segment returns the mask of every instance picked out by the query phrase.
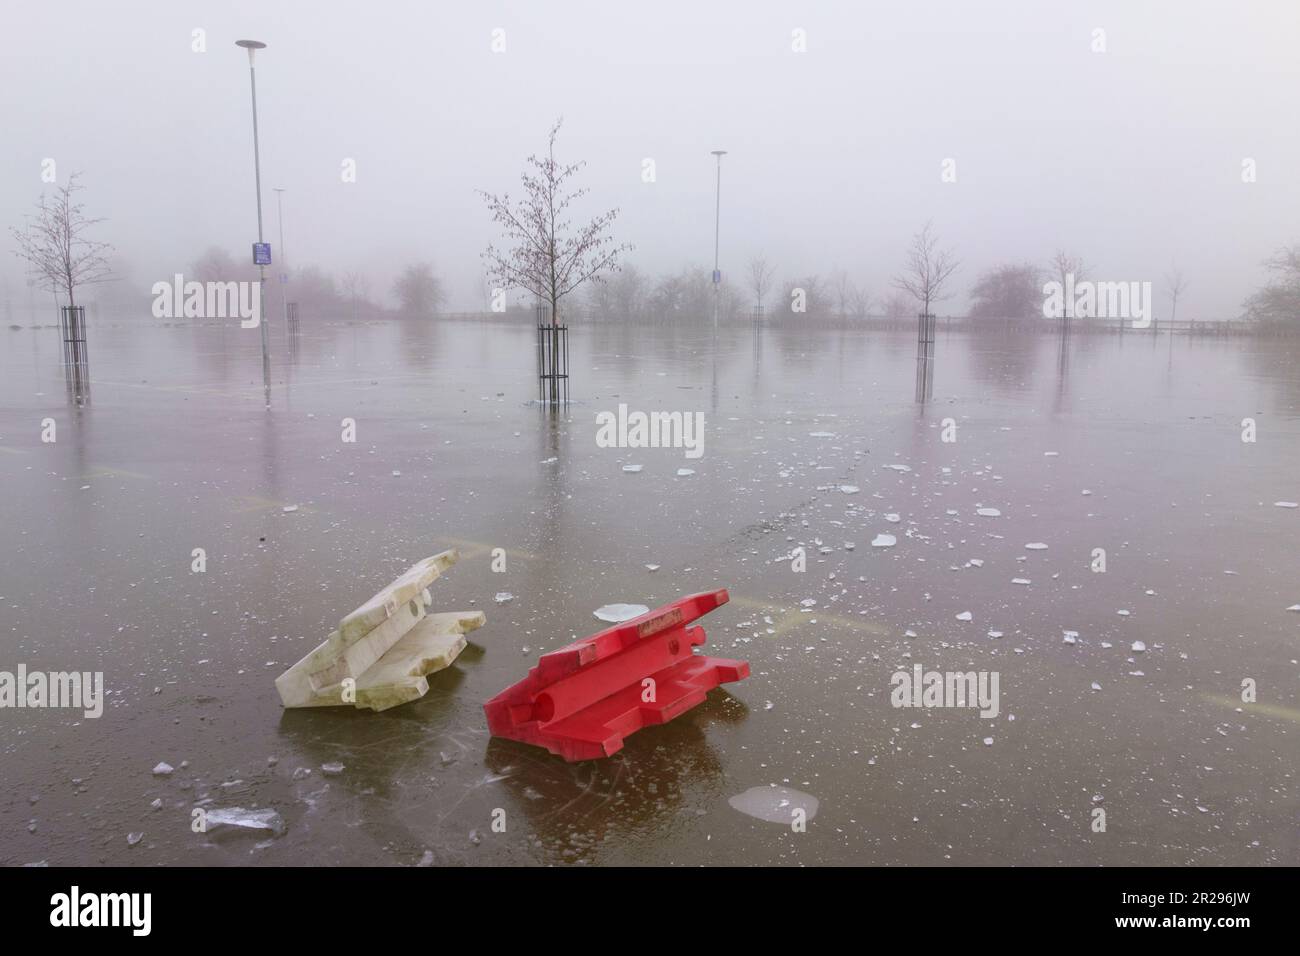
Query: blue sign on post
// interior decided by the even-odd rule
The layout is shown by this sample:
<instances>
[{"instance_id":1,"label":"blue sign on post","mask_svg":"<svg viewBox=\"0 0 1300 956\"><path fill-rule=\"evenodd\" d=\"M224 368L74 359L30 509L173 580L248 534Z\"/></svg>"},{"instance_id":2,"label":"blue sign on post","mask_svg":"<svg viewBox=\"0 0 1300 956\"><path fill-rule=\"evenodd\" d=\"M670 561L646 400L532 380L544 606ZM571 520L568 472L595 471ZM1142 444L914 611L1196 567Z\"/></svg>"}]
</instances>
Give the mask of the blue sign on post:
<instances>
[{"instance_id":1,"label":"blue sign on post","mask_svg":"<svg viewBox=\"0 0 1300 956\"><path fill-rule=\"evenodd\" d=\"M271 245L268 243L253 243L253 258L254 264L259 266L270 265L272 261L271 256Z\"/></svg>"},{"instance_id":2,"label":"blue sign on post","mask_svg":"<svg viewBox=\"0 0 1300 956\"><path fill-rule=\"evenodd\" d=\"M720 283L721 278L721 274L720 270L715 269L713 273L713 283L716 284Z\"/></svg>"}]
</instances>

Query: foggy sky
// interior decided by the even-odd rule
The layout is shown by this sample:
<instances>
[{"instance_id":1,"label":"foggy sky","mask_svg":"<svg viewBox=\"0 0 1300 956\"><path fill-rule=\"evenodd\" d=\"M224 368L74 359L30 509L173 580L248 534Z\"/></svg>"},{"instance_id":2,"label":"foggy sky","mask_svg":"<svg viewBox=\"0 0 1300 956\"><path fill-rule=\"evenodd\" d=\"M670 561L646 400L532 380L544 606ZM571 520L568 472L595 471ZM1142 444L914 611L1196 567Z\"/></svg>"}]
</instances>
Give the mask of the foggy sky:
<instances>
[{"instance_id":1,"label":"foggy sky","mask_svg":"<svg viewBox=\"0 0 1300 956\"><path fill-rule=\"evenodd\" d=\"M259 38L258 87L266 235L278 247L274 186L284 186L287 264L367 272L384 298L399 268L419 258L433 261L458 310L481 307L481 251L496 233L475 189L516 191L525 156L543 148L549 123L564 115L559 157L588 160L589 211L621 206L615 237L637 246L626 260L650 273L713 264L714 148L723 148L721 267L737 283L751 254L764 253L782 278L842 268L883 296L911 234L928 218L964 263L942 313L965 311L966 291L984 268L1005 261L1043 263L1058 245L1084 256L1095 278L1152 280L1164 313L1162 278L1176 262L1190 279L1179 317L1230 318L1264 277L1258 262L1284 243L1300 240L1300 5L1293 2L1135 2L759 3L751 2L304 3L236 2L6 3L0 64L0 225L19 224L42 191L41 160L55 158L60 179L81 169L88 213L109 219L94 235L115 244L141 297L215 244L245 259L256 232L247 58L235 39ZM26 297L23 272L4 229L0 273L16 301ZM1244 157L1257 161L1258 183L1240 181ZM958 182L940 182L941 162L956 159ZM790 50L794 28L807 30L807 53ZM356 159L357 182L341 182L343 159ZM506 53L490 51L494 28L505 29ZM1090 51L1097 27L1105 29L1107 53ZM206 30L206 53L191 51L195 28ZM657 182L642 182L644 158L655 160Z\"/></svg>"}]
</instances>

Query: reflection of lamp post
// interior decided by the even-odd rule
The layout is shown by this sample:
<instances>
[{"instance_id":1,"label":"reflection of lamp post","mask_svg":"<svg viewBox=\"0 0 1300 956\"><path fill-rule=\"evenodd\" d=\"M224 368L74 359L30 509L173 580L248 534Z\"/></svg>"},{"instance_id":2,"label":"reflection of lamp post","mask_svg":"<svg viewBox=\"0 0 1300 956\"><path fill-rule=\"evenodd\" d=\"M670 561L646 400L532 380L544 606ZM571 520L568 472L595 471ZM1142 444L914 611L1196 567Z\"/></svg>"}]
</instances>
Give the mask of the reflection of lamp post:
<instances>
[{"instance_id":1,"label":"reflection of lamp post","mask_svg":"<svg viewBox=\"0 0 1300 956\"><path fill-rule=\"evenodd\" d=\"M280 282L283 315L286 335L288 334L288 318L286 292L287 272L287 258L283 230L282 195L285 190L285 187L272 187L277 194L277 212L279 236Z\"/></svg>"},{"instance_id":2,"label":"reflection of lamp post","mask_svg":"<svg viewBox=\"0 0 1300 956\"><path fill-rule=\"evenodd\" d=\"M716 330L718 324L720 291L719 247L720 207L720 158L728 152L724 150L715 150L710 153L717 158L717 177L715 219L715 266L713 274L713 280L715 292L714 303L714 326Z\"/></svg>"},{"instance_id":3,"label":"reflection of lamp post","mask_svg":"<svg viewBox=\"0 0 1300 956\"><path fill-rule=\"evenodd\" d=\"M257 118L255 68L254 63L255 51L266 47L265 43L254 40L237 40L236 45L247 50L249 63L252 98L253 133L255 164L255 178L258 230L258 243L263 244L262 214L260 184L260 163ZM265 265L259 265L259 299L264 386L269 406L269 388L270 382L268 337L265 310Z\"/></svg>"}]
</instances>

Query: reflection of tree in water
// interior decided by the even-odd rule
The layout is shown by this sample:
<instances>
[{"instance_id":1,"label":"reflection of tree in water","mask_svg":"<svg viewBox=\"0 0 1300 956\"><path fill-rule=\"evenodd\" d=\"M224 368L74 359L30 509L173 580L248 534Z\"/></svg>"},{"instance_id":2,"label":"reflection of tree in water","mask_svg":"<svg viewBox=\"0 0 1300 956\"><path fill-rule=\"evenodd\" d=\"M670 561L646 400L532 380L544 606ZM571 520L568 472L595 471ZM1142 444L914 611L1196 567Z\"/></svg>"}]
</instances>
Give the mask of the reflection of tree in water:
<instances>
[{"instance_id":1,"label":"reflection of tree in water","mask_svg":"<svg viewBox=\"0 0 1300 956\"><path fill-rule=\"evenodd\" d=\"M399 347L404 367L426 369L431 367L438 349L440 334L437 321L431 317L417 316L404 316L397 319Z\"/></svg>"},{"instance_id":2,"label":"reflection of tree in water","mask_svg":"<svg viewBox=\"0 0 1300 956\"><path fill-rule=\"evenodd\" d=\"M683 815L700 815L708 809L704 801L694 806L691 801L722 782L722 759L709 743L704 728L709 721L737 722L746 718L749 709L724 690L717 689L702 704L667 724L648 727L627 738L624 749L609 759L569 763L539 748L493 738L484 760L492 774L501 776L508 798L504 804L508 828L521 827L529 843L529 856L547 862L599 862L600 849L611 838L629 834L646 836L651 842ZM520 844L520 833L516 829L512 844ZM614 845L627 847L627 840L617 840Z\"/></svg>"},{"instance_id":3,"label":"reflection of tree in water","mask_svg":"<svg viewBox=\"0 0 1300 956\"><path fill-rule=\"evenodd\" d=\"M1245 355L1245 363L1274 390L1280 409L1295 414L1300 407L1300 339L1294 337L1266 336L1238 340Z\"/></svg>"},{"instance_id":4,"label":"reflection of tree in water","mask_svg":"<svg viewBox=\"0 0 1300 956\"><path fill-rule=\"evenodd\" d=\"M1041 335L1039 330L1028 327L1017 328L1002 326L974 332L966 339L972 377L1000 393L1018 393L1029 386L1040 365L1040 349L1056 345L1056 336Z\"/></svg>"}]
</instances>

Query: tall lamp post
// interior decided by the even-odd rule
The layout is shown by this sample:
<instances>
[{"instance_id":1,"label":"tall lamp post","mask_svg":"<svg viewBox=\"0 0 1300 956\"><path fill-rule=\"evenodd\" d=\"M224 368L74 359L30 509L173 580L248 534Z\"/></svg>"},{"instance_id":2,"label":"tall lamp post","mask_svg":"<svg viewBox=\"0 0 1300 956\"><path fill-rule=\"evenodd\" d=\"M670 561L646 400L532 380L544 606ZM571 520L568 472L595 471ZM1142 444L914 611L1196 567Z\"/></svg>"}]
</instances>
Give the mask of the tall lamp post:
<instances>
[{"instance_id":1,"label":"tall lamp post","mask_svg":"<svg viewBox=\"0 0 1300 956\"><path fill-rule=\"evenodd\" d=\"M255 167L255 179L259 245L263 244L263 226L260 181L260 162L257 117L255 68L255 51L266 48L266 44L259 40L236 40L236 45L247 50L249 63L252 100L253 136ZM268 405L270 381L268 333L265 312L265 264L259 264L259 285L261 340L264 386Z\"/></svg>"},{"instance_id":2,"label":"tall lamp post","mask_svg":"<svg viewBox=\"0 0 1300 956\"><path fill-rule=\"evenodd\" d=\"M279 281L281 293L283 317L286 337L288 335L289 329L286 292L287 275L287 257L283 229L282 195L285 190L285 187L272 187L277 194L277 211L279 238L279 254L280 264Z\"/></svg>"},{"instance_id":3,"label":"tall lamp post","mask_svg":"<svg viewBox=\"0 0 1300 956\"><path fill-rule=\"evenodd\" d=\"M722 150L714 150L710 153L716 157L717 165L717 177L715 215L715 267L713 273L713 281L715 293L714 300L714 327L716 332L719 318L720 282L721 276L719 266L720 188L720 166L721 158L728 151Z\"/></svg>"}]
</instances>

